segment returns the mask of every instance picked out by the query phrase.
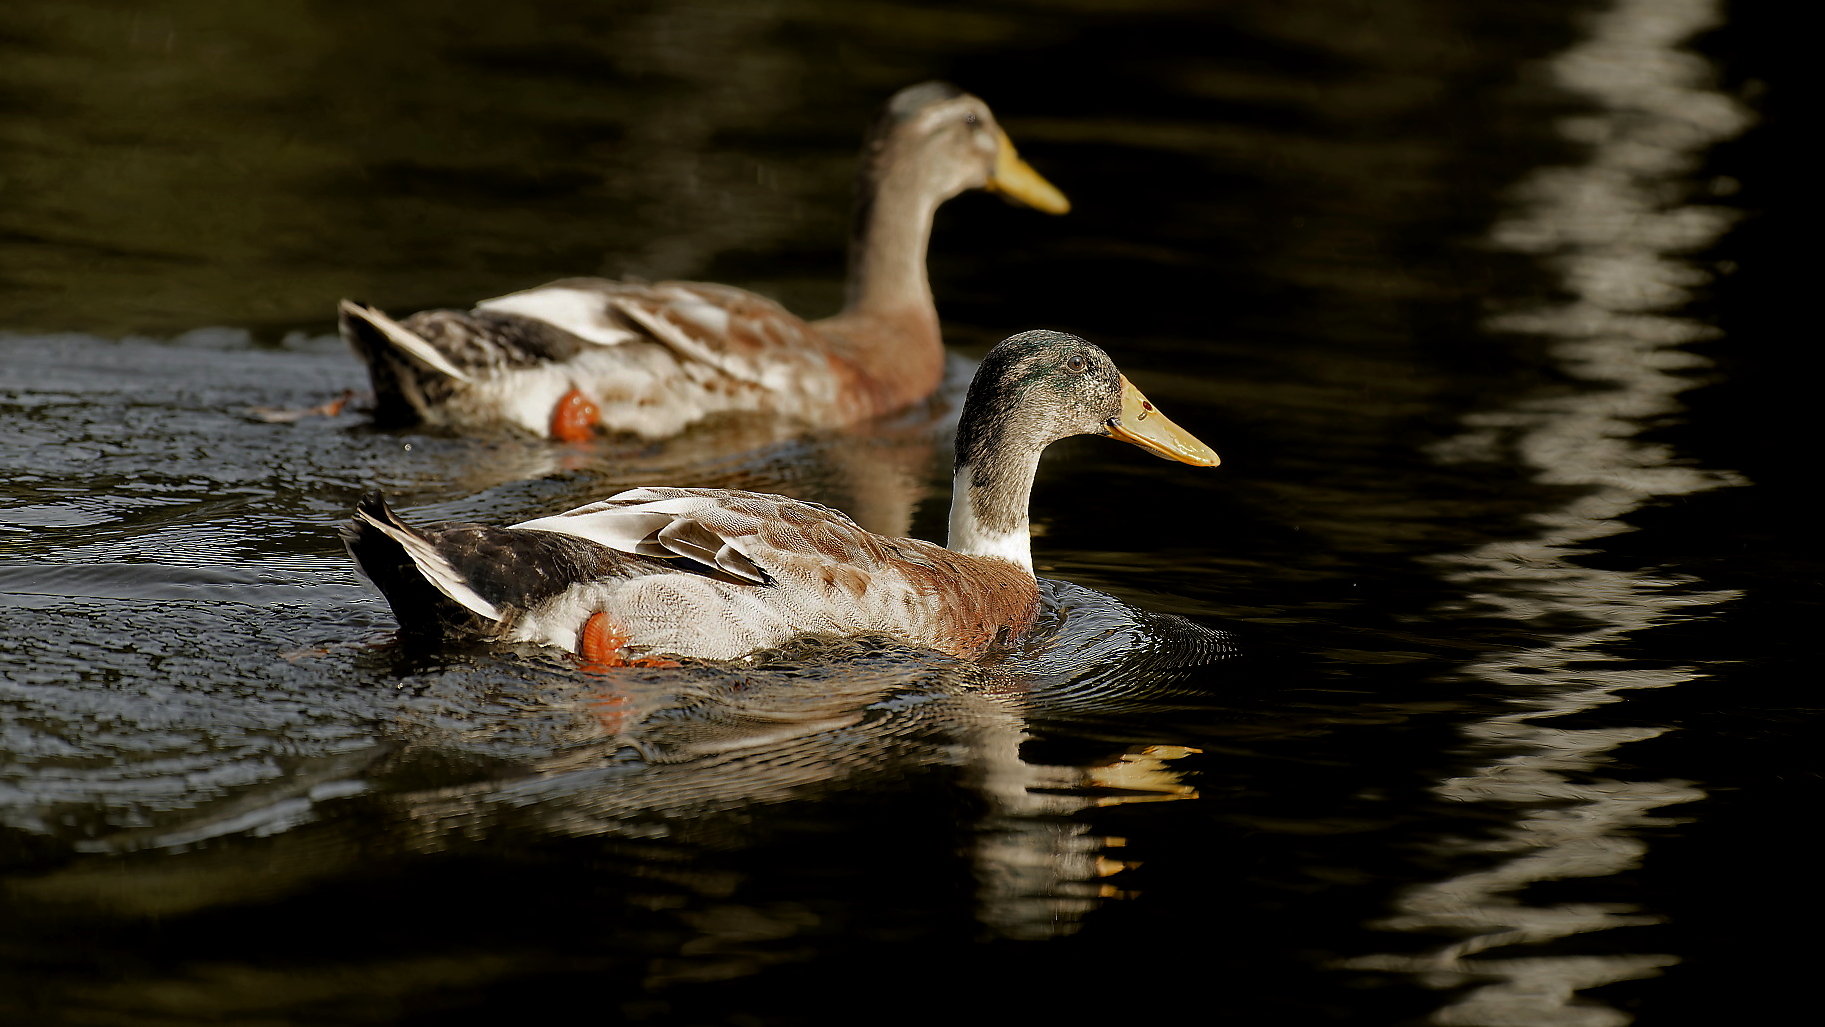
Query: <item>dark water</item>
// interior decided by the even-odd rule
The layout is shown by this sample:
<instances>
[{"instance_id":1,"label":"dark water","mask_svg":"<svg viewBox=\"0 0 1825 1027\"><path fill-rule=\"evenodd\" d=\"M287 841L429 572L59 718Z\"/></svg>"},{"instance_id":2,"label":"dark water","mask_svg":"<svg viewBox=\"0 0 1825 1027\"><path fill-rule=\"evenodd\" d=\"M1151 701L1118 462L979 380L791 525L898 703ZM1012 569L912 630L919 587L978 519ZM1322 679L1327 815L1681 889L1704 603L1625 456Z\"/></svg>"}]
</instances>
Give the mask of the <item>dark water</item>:
<instances>
[{"instance_id":1,"label":"dark water","mask_svg":"<svg viewBox=\"0 0 1825 1027\"><path fill-rule=\"evenodd\" d=\"M73 4L10 0L0 30L0 1021L24 1024L821 1023L1155 1022L1566 1025L1781 1022L1808 978L1817 893L1806 827L1819 803L1814 653L1821 569L1806 501L1817 363L1784 233L1797 179L1775 8L1704 1L905 4L878 2ZM1205 473L1092 439L1056 446L1035 492L1036 561L1055 584L1049 645L973 667L875 639L811 642L746 663L592 677L538 649L401 652L386 607L354 574L333 532L361 491L380 486L415 518L530 518L643 482L761 487L840 505L877 527L941 538L947 494L946 403L855 432L810 437L755 423L716 424L672 444L571 446L374 432L357 412L271 424L259 411L309 407L363 382L331 332L333 301L351 295L397 310L464 302L575 273L681 276L744 284L817 316L838 303L850 157L871 107L904 83L953 79L994 104L1024 154L1078 204L1058 220L966 195L940 212L931 267L948 338L966 355L1025 327L1067 328L1103 344L1151 396L1226 457Z\"/></svg>"}]
</instances>

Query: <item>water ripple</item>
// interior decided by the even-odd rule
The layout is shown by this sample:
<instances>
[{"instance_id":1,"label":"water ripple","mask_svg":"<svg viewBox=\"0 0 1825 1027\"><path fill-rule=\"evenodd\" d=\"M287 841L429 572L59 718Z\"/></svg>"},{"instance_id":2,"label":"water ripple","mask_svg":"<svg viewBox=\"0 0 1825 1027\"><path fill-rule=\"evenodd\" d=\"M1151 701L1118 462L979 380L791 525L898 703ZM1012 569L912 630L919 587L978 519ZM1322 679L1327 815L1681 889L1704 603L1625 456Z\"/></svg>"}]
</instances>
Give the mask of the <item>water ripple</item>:
<instances>
[{"instance_id":1,"label":"water ripple","mask_svg":"<svg viewBox=\"0 0 1825 1027\"><path fill-rule=\"evenodd\" d=\"M1542 336L1565 373L1603 387L1532 399L1464 419L1471 429L1437 448L1441 461L1468 461L1509 452L1542 484L1576 486L1582 493L1562 506L1533 515L1540 533L1442 557L1448 578L1467 587L1472 606L1518 622L1551 623L1568 615L1586 626L1543 646L1472 663L1466 673L1510 690L1512 711L1468 724L1463 731L1474 768L1436 784L1435 794L1453 802L1494 804L1519 815L1484 839L1436 841L1443 853L1494 855L1492 866L1409 889L1380 928L1457 935L1461 939L1419 956L1364 956L1345 961L1346 967L1413 972L1432 988L1473 987L1431 1015L1430 1023L1476 1027L1612 1027L1632 1020L1620 1010L1576 996L1579 990L1656 973L1679 960L1671 954L1486 955L1493 950L1540 944L1594 931L1659 923L1663 917L1622 903L1532 903L1515 894L1535 882L1614 875L1637 866L1648 850L1637 831L1673 822L1651 811L1705 797L1691 781L1608 779L1599 773L1613 749L1661 735L1663 726L1562 728L1549 720L1621 701L1629 690L1676 687L1702 676L1688 667L1615 668L1614 650L1643 630L1715 609L1736 595L1663 575L1582 566L1589 542L1632 529L1621 519L1655 499L1745 483L1733 472L1688 466L1672 448L1635 439L1646 423L1682 410L1675 396L1695 384L1685 373L1706 364L1680 346L1715 334L1712 328L1674 314L1710 276L1679 256L1710 244L1732 223L1733 213L1710 205L1665 205L1669 189L1681 190L1706 147L1741 132L1748 118L1734 102L1707 87L1713 73L1702 57L1676 47L1720 18L1712 0L1622 0L1592 21L1590 37L1550 61L1559 84L1595 102L1601 111L1565 121L1564 134L1591 147L1585 164L1540 169L1514 192L1520 209L1489 233L1496 245L1535 254L1558 272L1571 302L1493 317L1489 330Z\"/></svg>"}]
</instances>

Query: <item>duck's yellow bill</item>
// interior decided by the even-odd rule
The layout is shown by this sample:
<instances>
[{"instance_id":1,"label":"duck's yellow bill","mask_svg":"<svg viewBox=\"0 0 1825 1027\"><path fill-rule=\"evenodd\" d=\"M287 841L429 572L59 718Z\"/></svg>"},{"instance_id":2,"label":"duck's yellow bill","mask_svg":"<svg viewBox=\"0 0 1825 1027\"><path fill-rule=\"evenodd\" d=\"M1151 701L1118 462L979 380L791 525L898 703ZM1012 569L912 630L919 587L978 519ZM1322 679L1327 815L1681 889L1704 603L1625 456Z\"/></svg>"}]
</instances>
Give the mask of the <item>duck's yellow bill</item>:
<instances>
[{"instance_id":1,"label":"duck's yellow bill","mask_svg":"<svg viewBox=\"0 0 1825 1027\"><path fill-rule=\"evenodd\" d=\"M1058 189L1040 175L1019 157L1012 143L1004 132L997 129L998 149L995 169L985 188L1028 206L1051 214L1063 214L1070 210L1070 202Z\"/></svg>"},{"instance_id":2,"label":"duck's yellow bill","mask_svg":"<svg viewBox=\"0 0 1825 1027\"><path fill-rule=\"evenodd\" d=\"M1218 455L1208 446L1163 415L1126 377L1122 376L1122 413L1109 423L1111 437L1134 444L1163 458L1200 466L1217 466L1220 462Z\"/></svg>"}]
</instances>

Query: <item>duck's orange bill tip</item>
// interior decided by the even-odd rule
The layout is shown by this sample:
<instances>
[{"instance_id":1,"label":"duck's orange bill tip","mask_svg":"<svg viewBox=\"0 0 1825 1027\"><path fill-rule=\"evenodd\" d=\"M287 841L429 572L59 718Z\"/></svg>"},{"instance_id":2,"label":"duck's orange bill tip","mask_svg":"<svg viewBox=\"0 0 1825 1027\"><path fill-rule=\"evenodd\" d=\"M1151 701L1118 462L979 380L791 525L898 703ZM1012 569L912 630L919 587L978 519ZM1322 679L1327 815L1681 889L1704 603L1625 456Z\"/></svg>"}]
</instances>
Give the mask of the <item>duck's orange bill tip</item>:
<instances>
[{"instance_id":1,"label":"duck's orange bill tip","mask_svg":"<svg viewBox=\"0 0 1825 1027\"><path fill-rule=\"evenodd\" d=\"M1012 143L1004 132L997 130L998 146L995 170L985 188L1028 206L1052 214L1065 214L1072 208L1070 202L1059 190L1019 157Z\"/></svg>"},{"instance_id":2,"label":"duck's orange bill tip","mask_svg":"<svg viewBox=\"0 0 1825 1027\"><path fill-rule=\"evenodd\" d=\"M1160 457L1198 466L1219 466L1220 458L1210 447L1166 417L1123 375L1122 381L1122 413L1109 424L1111 437L1134 444Z\"/></svg>"}]
</instances>

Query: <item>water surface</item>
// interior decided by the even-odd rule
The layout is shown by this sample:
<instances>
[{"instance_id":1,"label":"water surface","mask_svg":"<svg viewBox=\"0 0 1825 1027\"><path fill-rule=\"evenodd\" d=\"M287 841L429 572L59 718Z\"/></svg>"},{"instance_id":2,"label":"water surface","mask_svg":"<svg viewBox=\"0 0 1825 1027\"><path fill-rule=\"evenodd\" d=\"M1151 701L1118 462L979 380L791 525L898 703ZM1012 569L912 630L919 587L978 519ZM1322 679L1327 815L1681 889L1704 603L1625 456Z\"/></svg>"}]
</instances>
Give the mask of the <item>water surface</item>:
<instances>
[{"instance_id":1,"label":"water surface","mask_svg":"<svg viewBox=\"0 0 1825 1027\"><path fill-rule=\"evenodd\" d=\"M1526 4L801 2L75 5L18 0L0 20L0 610L0 1012L24 1024L393 1024L548 1019L585 1005L601 1021L690 1025L1082 1018L1556 1026L1740 1021L1801 979L1763 942L1812 891L1791 812L1817 800L1805 639L1819 580L1791 450L1809 377L1779 332L1768 137L1782 128L1756 9L1682 0ZM361 492L380 487L412 518L523 519L652 482L776 490L842 507L877 528L941 539L948 493L948 427L970 355L1033 326L1085 334L1226 461L1204 472L1089 438L1053 449L1034 493L1035 559L1048 585L1050 627L1031 647L971 666L879 639L807 641L747 662L594 676L537 648L402 650L385 603L353 572L334 531ZM990 101L1027 157L1077 204L1055 220L971 194L940 212L930 266L958 373L933 404L848 433L726 421L662 445L609 438L587 447L372 430L359 411L273 422L364 384L332 330L333 301L351 295L402 313L588 273L731 281L818 317L839 303L850 160L870 109L899 85L946 76Z\"/></svg>"}]
</instances>

